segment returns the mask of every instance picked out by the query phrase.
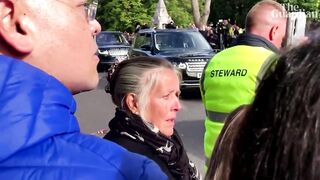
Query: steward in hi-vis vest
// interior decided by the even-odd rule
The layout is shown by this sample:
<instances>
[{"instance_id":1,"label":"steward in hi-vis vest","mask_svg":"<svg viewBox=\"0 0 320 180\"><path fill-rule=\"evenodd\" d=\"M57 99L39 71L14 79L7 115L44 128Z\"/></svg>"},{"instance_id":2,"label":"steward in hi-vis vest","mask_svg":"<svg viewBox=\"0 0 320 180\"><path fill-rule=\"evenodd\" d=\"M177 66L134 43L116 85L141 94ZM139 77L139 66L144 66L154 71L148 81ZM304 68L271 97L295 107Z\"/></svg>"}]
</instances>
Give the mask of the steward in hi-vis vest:
<instances>
[{"instance_id":1,"label":"steward in hi-vis vest","mask_svg":"<svg viewBox=\"0 0 320 180\"><path fill-rule=\"evenodd\" d=\"M239 36L235 43L235 45L217 54L207 63L202 76L200 84L202 99L206 112L205 127L204 148L206 159L206 166L208 166L212 150L215 144L217 138L223 126L226 116L240 105L251 103L254 97L256 88L264 73L272 62L270 56L278 52L277 48L265 38L255 35L246 33Z\"/></svg>"}]
</instances>

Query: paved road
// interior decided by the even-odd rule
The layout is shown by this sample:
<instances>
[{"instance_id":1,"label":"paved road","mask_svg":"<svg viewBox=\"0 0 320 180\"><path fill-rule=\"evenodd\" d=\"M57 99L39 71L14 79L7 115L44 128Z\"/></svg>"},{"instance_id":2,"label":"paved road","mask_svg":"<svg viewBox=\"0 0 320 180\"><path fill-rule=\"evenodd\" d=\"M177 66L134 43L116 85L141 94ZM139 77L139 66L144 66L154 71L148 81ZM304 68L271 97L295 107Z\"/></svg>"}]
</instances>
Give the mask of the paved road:
<instances>
[{"instance_id":1,"label":"paved road","mask_svg":"<svg viewBox=\"0 0 320 180\"><path fill-rule=\"evenodd\" d=\"M182 98L182 103L183 109L178 113L176 127L177 130L181 136L190 159L195 162L203 176L204 170L204 164L203 141L204 128L203 121L205 116L203 107L201 101L199 92L196 90L187 90L185 93L186 97ZM115 111L115 107L111 101L110 95L105 93L104 90L105 81L104 74L100 72L100 82L97 89L92 91L79 94L75 96L77 103L78 109L76 114L80 123L81 130L84 132L91 133L95 132L99 129L107 128L107 124L109 120L113 117Z\"/></svg>"}]
</instances>

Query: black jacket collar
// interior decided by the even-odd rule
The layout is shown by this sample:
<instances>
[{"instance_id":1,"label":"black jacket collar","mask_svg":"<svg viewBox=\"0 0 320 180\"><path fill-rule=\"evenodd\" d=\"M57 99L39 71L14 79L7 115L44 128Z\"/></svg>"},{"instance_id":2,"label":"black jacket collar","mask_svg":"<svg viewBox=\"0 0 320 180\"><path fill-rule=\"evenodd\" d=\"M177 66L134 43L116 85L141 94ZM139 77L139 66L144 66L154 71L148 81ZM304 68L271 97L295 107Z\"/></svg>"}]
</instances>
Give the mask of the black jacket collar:
<instances>
[{"instance_id":1,"label":"black jacket collar","mask_svg":"<svg viewBox=\"0 0 320 180\"><path fill-rule=\"evenodd\" d=\"M266 39L260 36L248 33L244 33L246 34L242 34L236 39L235 39L231 45L232 48L232 46L241 45L245 45L252 46L263 47L272 51L276 53L279 53L279 50L270 42Z\"/></svg>"}]
</instances>

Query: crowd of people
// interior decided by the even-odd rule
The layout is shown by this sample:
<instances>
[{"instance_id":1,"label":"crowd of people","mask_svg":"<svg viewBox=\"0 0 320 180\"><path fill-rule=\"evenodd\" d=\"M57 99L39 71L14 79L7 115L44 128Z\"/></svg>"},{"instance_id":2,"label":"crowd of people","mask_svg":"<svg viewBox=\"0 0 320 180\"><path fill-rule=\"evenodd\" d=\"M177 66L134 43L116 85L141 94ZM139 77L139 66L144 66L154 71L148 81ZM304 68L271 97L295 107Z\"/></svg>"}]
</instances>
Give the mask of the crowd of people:
<instances>
[{"instance_id":1,"label":"crowd of people","mask_svg":"<svg viewBox=\"0 0 320 180\"><path fill-rule=\"evenodd\" d=\"M243 29L237 25L236 21L232 21L229 19L220 19L216 24L210 23L207 25L200 28L199 31L214 48L222 50L231 46L231 44L239 35L244 33L244 29ZM195 24L191 24L190 23L189 28L194 28L198 29L193 25Z\"/></svg>"},{"instance_id":2,"label":"crowd of people","mask_svg":"<svg viewBox=\"0 0 320 180\"><path fill-rule=\"evenodd\" d=\"M109 77L106 92L111 94L112 100L116 107L114 118L109 123L109 130L103 138L81 133L76 116L76 103L73 95L94 89L98 85L99 77L96 68L99 60L96 54L97 46L92 39L101 31L101 26L95 19L98 0L80 4L76 1L46 1L40 0L18 1L0 0L0 125L2 132L0 140L0 179L166 179L197 180L202 178L197 168L189 158L178 132L174 127L177 112L181 109L179 97L180 91L181 75L168 60L156 57L140 57L120 62ZM203 73L200 86L202 98L206 112L205 152L207 171L205 179L227 180L232 179L319 179L320 110L320 50L320 32L316 29L296 47L288 49L283 46L286 33L286 17L270 15L274 13L287 14L286 10L277 2L270 0L262 0L252 7L246 17L245 33L235 36L233 42L209 61ZM229 26L227 21L221 21L225 28Z\"/></svg>"}]
</instances>

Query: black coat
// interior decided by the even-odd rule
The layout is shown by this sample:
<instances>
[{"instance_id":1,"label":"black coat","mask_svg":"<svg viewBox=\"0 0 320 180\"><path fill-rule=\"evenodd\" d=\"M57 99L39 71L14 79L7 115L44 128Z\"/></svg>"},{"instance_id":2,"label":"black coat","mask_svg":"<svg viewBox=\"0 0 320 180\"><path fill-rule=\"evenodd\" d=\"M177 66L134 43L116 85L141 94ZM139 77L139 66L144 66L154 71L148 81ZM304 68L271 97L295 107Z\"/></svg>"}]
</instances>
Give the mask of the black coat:
<instances>
[{"instance_id":1,"label":"black coat","mask_svg":"<svg viewBox=\"0 0 320 180\"><path fill-rule=\"evenodd\" d=\"M109 126L110 130L104 138L105 139L112 141L122 146L128 150L135 153L146 156L152 160L154 160L167 175L169 179L190 180L196 180L200 178L200 175L197 169L192 162L190 162L180 137L175 129L173 129L174 131L170 138L164 135L160 132L155 132L157 129L151 124L147 123L142 120L140 116L134 114L128 113L125 111L117 108L116 110L115 117L109 122Z\"/></svg>"},{"instance_id":2,"label":"black coat","mask_svg":"<svg viewBox=\"0 0 320 180\"><path fill-rule=\"evenodd\" d=\"M157 163L163 171L168 177L170 179L175 179L170 172L166 163L158 157L155 151L149 146L148 145L138 141L136 141L124 135L119 135L110 131L109 134L108 132L104 138L105 139L106 139L116 143L127 149L128 151L133 152L138 154L143 155L151 159Z\"/></svg>"}]
</instances>

